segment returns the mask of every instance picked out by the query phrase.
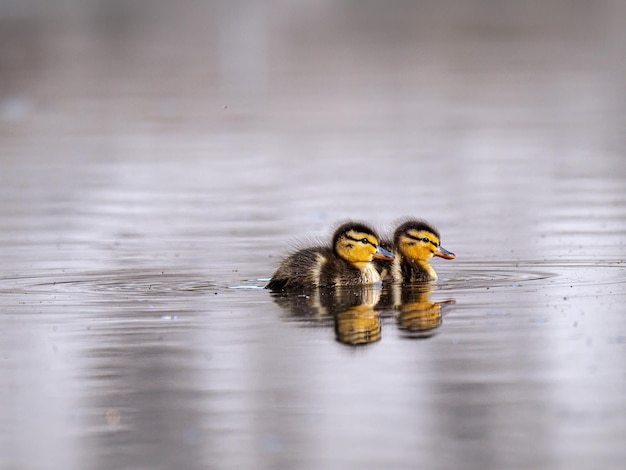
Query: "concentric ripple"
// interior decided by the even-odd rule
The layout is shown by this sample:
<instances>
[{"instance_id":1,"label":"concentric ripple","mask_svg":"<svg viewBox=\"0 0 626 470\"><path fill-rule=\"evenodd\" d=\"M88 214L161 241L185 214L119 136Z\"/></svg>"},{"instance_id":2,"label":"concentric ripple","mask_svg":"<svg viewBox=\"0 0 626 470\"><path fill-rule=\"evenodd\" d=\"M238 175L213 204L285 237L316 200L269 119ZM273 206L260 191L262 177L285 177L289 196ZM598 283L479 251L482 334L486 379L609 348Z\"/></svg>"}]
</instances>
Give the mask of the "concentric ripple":
<instances>
[{"instance_id":1,"label":"concentric ripple","mask_svg":"<svg viewBox=\"0 0 626 470\"><path fill-rule=\"evenodd\" d=\"M569 288L598 286L610 294L626 293L626 264L620 261L601 261L579 260L577 261L521 261L499 262L465 262L455 264L455 269L438 281L438 290L468 291L491 288L544 287L556 288L563 287Z\"/></svg>"},{"instance_id":2,"label":"concentric ripple","mask_svg":"<svg viewBox=\"0 0 626 470\"><path fill-rule=\"evenodd\" d=\"M441 279L438 284L439 289L444 290L452 289L457 290L462 290L479 289L489 287L517 286L522 283L537 282L560 276L558 272L540 269L535 265L526 265L522 266L516 262L507 263L471 262L455 264L455 271L447 278Z\"/></svg>"},{"instance_id":3,"label":"concentric ripple","mask_svg":"<svg viewBox=\"0 0 626 470\"><path fill-rule=\"evenodd\" d=\"M23 303L64 301L76 304L95 300L117 302L135 300L185 296L201 292L213 292L220 289L217 285L206 280L206 276L200 273L176 273L124 270L122 271L113 271L50 275L18 276L0 280L0 292L7 297L13 296Z\"/></svg>"}]
</instances>

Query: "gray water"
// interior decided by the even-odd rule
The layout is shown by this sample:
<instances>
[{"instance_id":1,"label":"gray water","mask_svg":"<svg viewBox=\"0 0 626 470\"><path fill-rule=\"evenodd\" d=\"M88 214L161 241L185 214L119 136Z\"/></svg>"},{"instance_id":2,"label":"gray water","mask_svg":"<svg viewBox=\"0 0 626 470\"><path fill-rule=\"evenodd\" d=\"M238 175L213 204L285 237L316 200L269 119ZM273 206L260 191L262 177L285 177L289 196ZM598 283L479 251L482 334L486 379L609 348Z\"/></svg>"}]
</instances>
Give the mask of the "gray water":
<instances>
[{"instance_id":1,"label":"gray water","mask_svg":"<svg viewBox=\"0 0 626 470\"><path fill-rule=\"evenodd\" d=\"M626 9L622 2L427 2L272 2L185 4L75 1L7 3L0 12L0 469L464 468L619 469L626 458L626 132ZM401 289L382 287L308 296L278 296L261 289L283 255L313 240L326 241L337 223L348 218L366 220L386 233L402 216L424 217L439 227L443 246L457 254L457 259L432 261L440 277L436 284Z\"/></svg>"}]
</instances>

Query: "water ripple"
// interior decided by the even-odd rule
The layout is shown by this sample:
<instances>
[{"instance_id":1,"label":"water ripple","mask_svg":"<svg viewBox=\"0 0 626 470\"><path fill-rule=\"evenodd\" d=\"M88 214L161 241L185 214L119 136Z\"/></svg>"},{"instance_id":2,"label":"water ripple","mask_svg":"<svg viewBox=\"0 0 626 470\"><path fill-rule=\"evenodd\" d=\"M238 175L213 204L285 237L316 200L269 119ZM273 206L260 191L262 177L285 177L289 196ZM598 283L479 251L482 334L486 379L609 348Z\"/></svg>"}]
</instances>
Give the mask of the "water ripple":
<instances>
[{"instance_id":1,"label":"water ripple","mask_svg":"<svg viewBox=\"0 0 626 470\"><path fill-rule=\"evenodd\" d=\"M80 274L13 277L0 280L0 292L16 294L73 294L78 293L100 295L104 294L141 296L170 295L181 295L205 291L214 291L220 289L215 283L206 280L206 275L195 273L176 273L136 271L117 271L93 272Z\"/></svg>"},{"instance_id":2,"label":"water ripple","mask_svg":"<svg viewBox=\"0 0 626 470\"><path fill-rule=\"evenodd\" d=\"M468 290L501 287L516 287L532 285L537 287L544 286L566 286L570 287L579 286L625 284L626 280L626 265L620 261L549 261L542 261L464 262L454 263L455 270L438 281L438 290Z\"/></svg>"}]
</instances>

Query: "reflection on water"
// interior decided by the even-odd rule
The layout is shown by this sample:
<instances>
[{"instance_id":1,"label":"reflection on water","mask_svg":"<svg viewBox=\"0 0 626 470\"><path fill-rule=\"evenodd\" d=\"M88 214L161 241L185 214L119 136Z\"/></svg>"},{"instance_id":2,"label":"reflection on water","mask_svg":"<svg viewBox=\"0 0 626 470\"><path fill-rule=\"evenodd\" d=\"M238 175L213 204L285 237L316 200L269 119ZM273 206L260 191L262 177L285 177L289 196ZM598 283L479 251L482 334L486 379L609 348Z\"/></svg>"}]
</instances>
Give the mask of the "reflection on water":
<instances>
[{"instance_id":1,"label":"reflection on water","mask_svg":"<svg viewBox=\"0 0 626 470\"><path fill-rule=\"evenodd\" d=\"M411 285L400 287L394 286L401 290L400 295L401 301L398 310L397 318L398 326L407 336L421 338L431 336L442 323L442 308L447 305L456 303L454 299L450 299L439 302L432 302L430 299L430 293L433 287L429 284L423 285Z\"/></svg>"},{"instance_id":2,"label":"reflection on water","mask_svg":"<svg viewBox=\"0 0 626 470\"><path fill-rule=\"evenodd\" d=\"M362 345L380 340L382 331L379 313L370 306L363 304L346 309L335 313L335 327L336 337L339 342L352 345Z\"/></svg>"},{"instance_id":3,"label":"reflection on water","mask_svg":"<svg viewBox=\"0 0 626 470\"><path fill-rule=\"evenodd\" d=\"M356 286L354 287L328 288L319 288L294 292L277 292L271 294L274 301L286 311L289 318L308 324L325 325L334 325L337 340L342 343L354 345L365 344L381 340L381 324L379 313L376 309L381 295L382 286Z\"/></svg>"},{"instance_id":4,"label":"reflection on water","mask_svg":"<svg viewBox=\"0 0 626 470\"><path fill-rule=\"evenodd\" d=\"M406 337L421 338L432 336L442 322L442 306L455 303L454 299L437 302L429 300L435 284L428 282L405 284L394 283L382 285L311 289L299 292L272 292L272 299L287 312L288 318L297 320L305 324L318 326L334 324L337 342L352 345L362 345L381 340L383 320L395 319L397 326Z\"/></svg>"}]
</instances>

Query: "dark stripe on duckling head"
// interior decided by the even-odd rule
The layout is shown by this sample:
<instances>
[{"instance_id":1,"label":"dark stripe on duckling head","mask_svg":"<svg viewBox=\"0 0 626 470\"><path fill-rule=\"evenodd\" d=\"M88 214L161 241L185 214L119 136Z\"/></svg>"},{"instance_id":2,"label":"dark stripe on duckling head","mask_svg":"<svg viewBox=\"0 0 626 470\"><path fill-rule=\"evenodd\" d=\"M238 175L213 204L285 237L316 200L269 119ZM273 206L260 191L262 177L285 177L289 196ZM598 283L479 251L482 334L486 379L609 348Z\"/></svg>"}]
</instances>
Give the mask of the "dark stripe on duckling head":
<instances>
[{"instance_id":1,"label":"dark stripe on duckling head","mask_svg":"<svg viewBox=\"0 0 626 470\"><path fill-rule=\"evenodd\" d=\"M355 242L359 242L365 244L369 244L375 247L377 247L377 245L366 238L365 237L360 239L352 237L352 236L346 234L346 238Z\"/></svg>"},{"instance_id":2,"label":"dark stripe on duckling head","mask_svg":"<svg viewBox=\"0 0 626 470\"><path fill-rule=\"evenodd\" d=\"M408 220L397 227L394 233L394 245L398 245L401 236L404 234L410 238L416 239L417 238L413 237L407 232L412 231L425 231L431 233L437 237L437 239L440 239L440 235L437 229L426 221L419 219L412 219ZM417 239L419 241L423 241L421 239Z\"/></svg>"},{"instance_id":3,"label":"dark stripe on duckling head","mask_svg":"<svg viewBox=\"0 0 626 470\"><path fill-rule=\"evenodd\" d=\"M361 239L356 239L347 236L347 233L351 231L362 233L366 235L370 235L374 237L378 242L379 238L376 232L370 227L363 223L359 222L347 222L342 225L335 230L332 240L332 246L335 247L338 241L342 236L346 235L346 237L351 239L355 241L361 241Z\"/></svg>"},{"instance_id":4,"label":"dark stripe on duckling head","mask_svg":"<svg viewBox=\"0 0 626 470\"><path fill-rule=\"evenodd\" d=\"M439 248L439 244L431 240L427 237L418 237L413 235L409 233L405 233L405 236L410 239L427 243L431 243L435 248Z\"/></svg>"}]
</instances>

